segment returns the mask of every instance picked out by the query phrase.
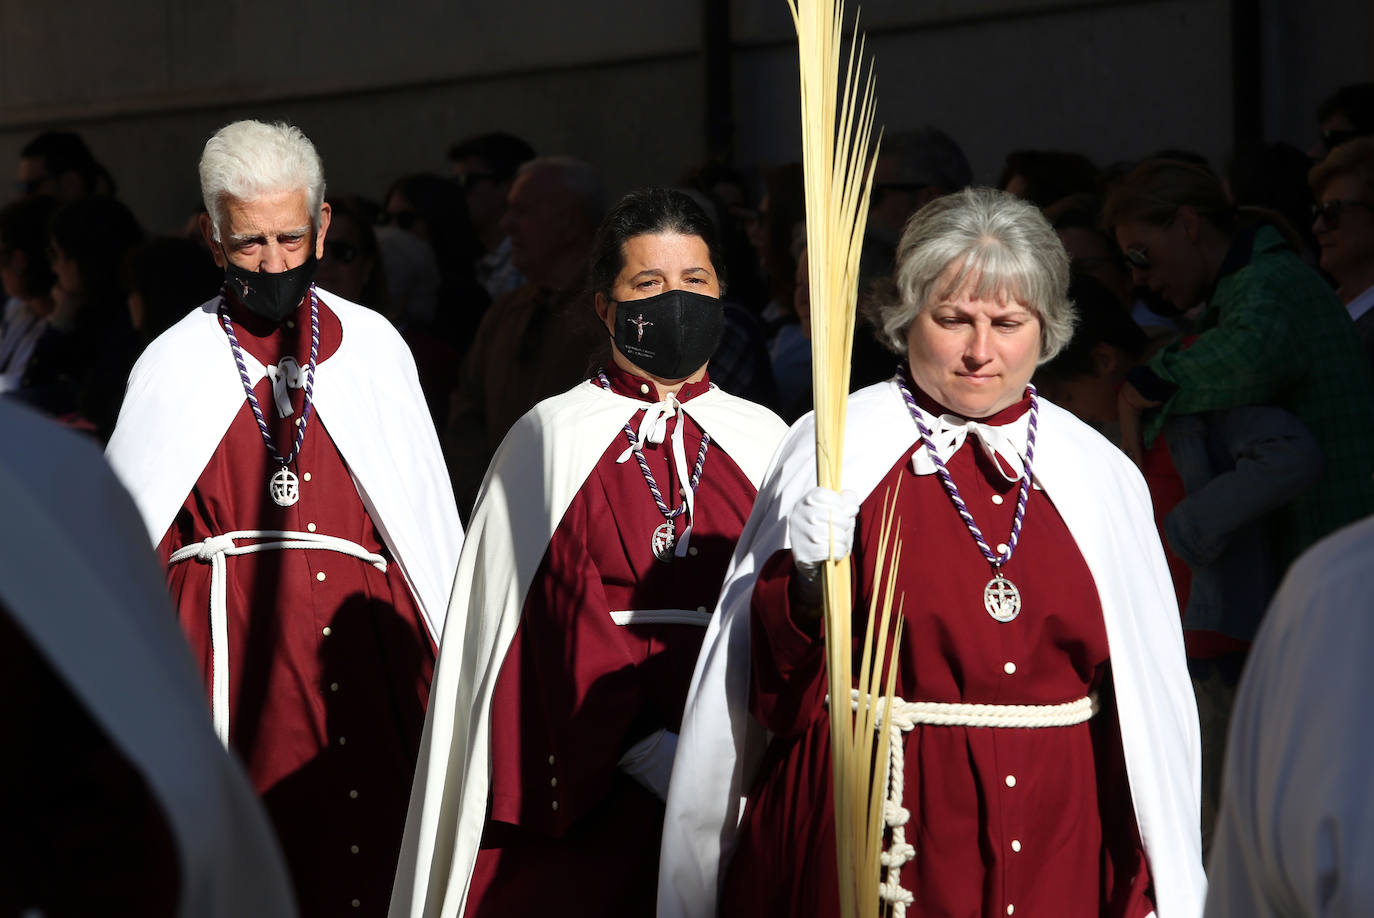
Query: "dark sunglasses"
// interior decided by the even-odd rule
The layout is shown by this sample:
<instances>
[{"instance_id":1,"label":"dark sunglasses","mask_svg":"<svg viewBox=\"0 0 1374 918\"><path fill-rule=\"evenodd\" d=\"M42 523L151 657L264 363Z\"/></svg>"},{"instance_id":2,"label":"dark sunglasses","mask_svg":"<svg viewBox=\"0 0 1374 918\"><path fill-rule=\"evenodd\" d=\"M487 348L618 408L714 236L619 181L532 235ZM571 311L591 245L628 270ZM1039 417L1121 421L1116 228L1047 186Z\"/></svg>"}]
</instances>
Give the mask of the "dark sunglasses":
<instances>
[{"instance_id":1,"label":"dark sunglasses","mask_svg":"<svg viewBox=\"0 0 1374 918\"><path fill-rule=\"evenodd\" d=\"M342 264L351 264L359 253L358 247L346 242L326 242L325 249L328 257Z\"/></svg>"},{"instance_id":2,"label":"dark sunglasses","mask_svg":"<svg viewBox=\"0 0 1374 918\"><path fill-rule=\"evenodd\" d=\"M1133 268L1143 271L1149 270L1151 266L1151 261L1148 254L1145 250L1136 248L1124 250L1123 256L1129 265Z\"/></svg>"},{"instance_id":3,"label":"dark sunglasses","mask_svg":"<svg viewBox=\"0 0 1374 918\"><path fill-rule=\"evenodd\" d=\"M1319 218L1331 229L1338 229L1344 211L1348 208L1359 207L1368 210L1374 210L1374 206L1364 201L1349 199L1337 199L1313 205L1312 210L1314 221Z\"/></svg>"}]
</instances>

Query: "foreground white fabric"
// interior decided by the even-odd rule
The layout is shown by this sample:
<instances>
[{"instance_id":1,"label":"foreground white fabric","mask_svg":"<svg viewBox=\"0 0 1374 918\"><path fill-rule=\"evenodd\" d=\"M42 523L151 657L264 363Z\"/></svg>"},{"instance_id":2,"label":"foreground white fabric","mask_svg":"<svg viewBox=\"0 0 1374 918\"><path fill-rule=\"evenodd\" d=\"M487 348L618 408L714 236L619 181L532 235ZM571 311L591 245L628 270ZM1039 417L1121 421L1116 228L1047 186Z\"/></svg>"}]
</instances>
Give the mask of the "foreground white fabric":
<instances>
[{"instance_id":1,"label":"foreground white fabric","mask_svg":"<svg viewBox=\"0 0 1374 918\"><path fill-rule=\"evenodd\" d=\"M1319 542L1294 563L1271 604L1250 655L1233 710L1226 760L1222 800L1209 868L1210 885L1206 914L1211 918L1267 918L1271 916L1366 916L1374 914L1374 789L1370 774L1374 759L1374 719L1370 707L1374 676L1368 661L1374 638L1370 578L1374 568L1374 518L1365 519Z\"/></svg>"},{"instance_id":2,"label":"foreground white fabric","mask_svg":"<svg viewBox=\"0 0 1374 918\"><path fill-rule=\"evenodd\" d=\"M138 534L143 530L133 503L100 456L97 446L5 401L0 403L0 504L9 523L0 530L0 597L19 625L123 755L139 771L166 818L176 845L180 880L179 914L191 918L286 917L295 915L289 883L273 833L247 779L214 736L201 683L170 607L157 558Z\"/></svg>"},{"instance_id":3,"label":"foreground white fabric","mask_svg":"<svg viewBox=\"0 0 1374 918\"><path fill-rule=\"evenodd\" d=\"M409 349L383 315L319 289L319 300L336 314L344 332L338 352L318 366L313 390L315 411L344 459L368 513L402 571L432 637L438 642L463 535L451 486ZM218 297L197 308L152 343L134 366L120 415L106 455L136 501L153 545L159 544L246 399L228 340L217 315ZM243 353L250 383L255 386L267 370L247 352Z\"/></svg>"},{"instance_id":4,"label":"foreground white fabric","mask_svg":"<svg viewBox=\"0 0 1374 918\"><path fill-rule=\"evenodd\" d=\"M1079 547L1097 586L1109 643L1124 752L1137 820L1153 877L1159 918L1193 918L1201 913L1205 885L1200 856L1200 745L1197 712L1186 667L1178 610L1143 479L1122 453L1063 410L1041 399L1034 480L1054 502ZM788 511L816 482L813 417L807 414L792 429L779 448L739 542L692 681L670 785L660 872L658 913L663 918L704 918L714 915L722 866L731 853L743 801L768 738L748 710L750 659L749 604L758 570L776 550L786 547ZM861 390L849 399L842 486L865 499L895 463L914 450L918 435L895 382L889 381Z\"/></svg>"},{"instance_id":5,"label":"foreground white fabric","mask_svg":"<svg viewBox=\"0 0 1374 918\"><path fill-rule=\"evenodd\" d=\"M449 616L454 625L445 635L434 678L391 908L392 918L462 916L486 814L490 774L490 706L500 669L520 617L527 591L562 516L613 439L619 437L628 418L648 404L585 383L541 403L519 420L499 447L481 489L455 579ZM681 405L757 487L784 427L775 414L716 388Z\"/></svg>"}]
</instances>

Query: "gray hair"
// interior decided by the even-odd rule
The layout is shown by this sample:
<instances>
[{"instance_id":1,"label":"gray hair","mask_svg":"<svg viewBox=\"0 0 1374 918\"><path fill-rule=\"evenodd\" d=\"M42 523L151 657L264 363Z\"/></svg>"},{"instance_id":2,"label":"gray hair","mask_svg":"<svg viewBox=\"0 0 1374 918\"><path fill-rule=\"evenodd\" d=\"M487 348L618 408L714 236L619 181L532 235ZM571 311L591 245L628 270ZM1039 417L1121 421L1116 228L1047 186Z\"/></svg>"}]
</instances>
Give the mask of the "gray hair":
<instances>
[{"instance_id":1,"label":"gray hair","mask_svg":"<svg viewBox=\"0 0 1374 918\"><path fill-rule=\"evenodd\" d=\"M1035 312L1041 324L1040 363L1051 360L1071 338L1076 316L1067 294L1070 277L1068 256L1058 236L1040 211L1033 205L1003 191L978 186L942 197L925 205L908 221L898 247L893 292L875 305L875 320L882 342L897 354L906 354L908 329L917 316L928 306L972 283L971 296L984 299L1013 299ZM935 284L952 265L959 266L953 278L938 290Z\"/></svg>"},{"instance_id":2,"label":"gray hair","mask_svg":"<svg viewBox=\"0 0 1374 918\"><path fill-rule=\"evenodd\" d=\"M242 120L224 126L207 141L199 165L199 171L203 201L211 218L214 239L219 242L221 229L226 220L224 198L228 196L245 201L272 194L304 189L312 226L318 231L320 211L326 191L321 159L309 139L297 128L284 122L268 123L252 120Z\"/></svg>"},{"instance_id":3,"label":"gray hair","mask_svg":"<svg viewBox=\"0 0 1374 918\"><path fill-rule=\"evenodd\" d=\"M568 156L543 156L526 161L517 169L517 175L525 175L536 172L549 172L557 183L576 199L580 213L590 231L599 226L606 213L606 198L603 184L596 169L584 161Z\"/></svg>"}]
</instances>

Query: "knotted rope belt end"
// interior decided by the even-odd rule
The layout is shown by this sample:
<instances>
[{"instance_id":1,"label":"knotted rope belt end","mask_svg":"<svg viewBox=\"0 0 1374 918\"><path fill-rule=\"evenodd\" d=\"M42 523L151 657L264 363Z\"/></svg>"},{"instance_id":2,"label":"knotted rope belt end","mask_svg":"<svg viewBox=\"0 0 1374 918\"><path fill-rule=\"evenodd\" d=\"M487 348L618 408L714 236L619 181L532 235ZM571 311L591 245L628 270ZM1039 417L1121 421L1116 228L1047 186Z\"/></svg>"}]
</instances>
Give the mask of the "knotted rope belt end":
<instances>
[{"instance_id":1,"label":"knotted rope belt end","mask_svg":"<svg viewBox=\"0 0 1374 918\"><path fill-rule=\"evenodd\" d=\"M880 697L873 700L875 730L887 726L889 732L888 798L884 803L884 822L892 831L892 845L879 856L887 871L885 879L878 884L880 899L891 904L895 918L904 918L907 906L914 902L914 894L900 885L900 869L915 857L915 848L906 842L905 827L910 818L910 811L902 806L904 779L904 756L900 735L919 725L1014 729L1065 727L1085 723L1100 710L1097 695L1092 694L1073 701L1051 705L1005 705L928 702L908 702L898 697L893 698L889 718L885 699ZM857 712L866 697L856 689L851 689L851 704Z\"/></svg>"}]
</instances>

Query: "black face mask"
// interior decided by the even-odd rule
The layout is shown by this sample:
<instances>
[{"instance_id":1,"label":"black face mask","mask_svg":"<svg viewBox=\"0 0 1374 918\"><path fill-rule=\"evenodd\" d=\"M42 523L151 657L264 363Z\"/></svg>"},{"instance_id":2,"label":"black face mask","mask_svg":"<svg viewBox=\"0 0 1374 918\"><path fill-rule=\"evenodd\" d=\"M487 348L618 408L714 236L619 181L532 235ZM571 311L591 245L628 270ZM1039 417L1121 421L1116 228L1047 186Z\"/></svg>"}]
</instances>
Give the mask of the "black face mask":
<instances>
[{"instance_id":1,"label":"black face mask","mask_svg":"<svg viewBox=\"0 0 1374 918\"><path fill-rule=\"evenodd\" d=\"M706 364L719 345L723 332L723 306L718 298L681 290L671 290L648 298L618 302L613 337L618 350L637 366L658 379L673 380L686 378Z\"/></svg>"},{"instance_id":2,"label":"black face mask","mask_svg":"<svg viewBox=\"0 0 1374 918\"><path fill-rule=\"evenodd\" d=\"M274 323L280 323L293 313L302 301L314 279L318 266L318 261L313 251L301 266L278 273L251 271L241 268L226 259L225 283L232 295L249 311Z\"/></svg>"}]
</instances>

